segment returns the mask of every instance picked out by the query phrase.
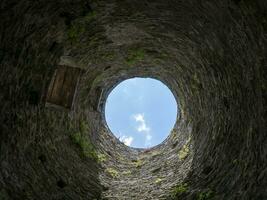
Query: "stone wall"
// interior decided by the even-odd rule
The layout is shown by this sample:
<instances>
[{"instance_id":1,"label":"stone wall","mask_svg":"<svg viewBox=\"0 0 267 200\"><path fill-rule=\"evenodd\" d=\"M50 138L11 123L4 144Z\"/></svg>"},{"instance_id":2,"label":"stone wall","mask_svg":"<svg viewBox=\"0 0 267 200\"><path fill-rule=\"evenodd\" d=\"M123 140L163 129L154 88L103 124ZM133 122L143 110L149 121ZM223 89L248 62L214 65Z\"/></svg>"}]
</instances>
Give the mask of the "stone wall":
<instances>
[{"instance_id":1,"label":"stone wall","mask_svg":"<svg viewBox=\"0 0 267 200\"><path fill-rule=\"evenodd\" d=\"M226 1L196 0L156 0L152 1L122 0L103 0L89 1L85 0L37 1L24 0L20 1L3 0L0 4L0 82L1 86L0 149L0 198L5 199L137 199L177 199L260 200L267 199L266 160L266 78L267 6L264 0L251 1L245 0ZM119 142L107 127L104 117L104 103L110 91L121 81L133 77L153 77L163 82L171 89L180 105L181 113L172 132L163 143L151 149L136 149L128 147ZM78 89L73 111L45 107L45 95L54 71L62 58L67 56L76 65L84 70ZM103 102L97 109L98 101ZM101 97L99 91L104 91Z\"/></svg>"}]
</instances>

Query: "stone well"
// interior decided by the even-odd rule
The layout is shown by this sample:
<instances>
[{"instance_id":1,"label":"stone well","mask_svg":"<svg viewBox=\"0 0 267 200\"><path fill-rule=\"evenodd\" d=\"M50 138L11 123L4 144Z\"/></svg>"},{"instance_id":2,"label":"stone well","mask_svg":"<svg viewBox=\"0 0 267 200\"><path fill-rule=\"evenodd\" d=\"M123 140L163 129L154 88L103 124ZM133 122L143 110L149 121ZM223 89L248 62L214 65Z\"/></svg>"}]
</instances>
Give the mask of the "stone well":
<instances>
[{"instance_id":1,"label":"stone well","mask_svg":"<svg viewBox=\"0 0 267 200\"><path fill-rule=\"evenodd\" d=\"M93 200L98 199L117 200L151 200L166 199L199 200L267 200L267 181L266 91L267 4L265 0L221 0L217 1L207 0L138 0L56 0L52 1L12 0L1 0L0 5L0 101L0 200ZM104 116L104 105L109 92L120 82L131 77L146 77L155 78L166 84L174 94L179 105L180 112L173 130L165 141L150 149L136 149L125 146L111 133L106 124ZM48 106L48 92L56 71L61 65L82 70L77 80L71 106ZM61 85L68 91L67 83Z\"/></svg>"}]
</instances>

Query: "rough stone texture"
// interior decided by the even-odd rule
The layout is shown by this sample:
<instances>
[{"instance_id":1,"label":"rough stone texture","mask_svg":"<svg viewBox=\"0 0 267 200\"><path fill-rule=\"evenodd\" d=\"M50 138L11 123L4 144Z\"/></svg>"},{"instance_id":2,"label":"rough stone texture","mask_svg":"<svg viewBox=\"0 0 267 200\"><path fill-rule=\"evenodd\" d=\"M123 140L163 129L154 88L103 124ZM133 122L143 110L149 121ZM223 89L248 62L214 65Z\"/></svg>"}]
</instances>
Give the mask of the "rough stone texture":
<instances>
[{"instance_id":1,"label":"rough stone texture","mask_svg":"<svg viewBox=\"0 0 267 200\"><path fill-rule=\"evenodd\" d=\"M0 5L0 73L1 99L0 134L0 199L16 200L27 199L69 200L76 199L175 199L262 200L267 199L267 165L266 107L267 3L263 0L218 0L156 0L152 1L122 0L60 0L49 1L15 0L1 0ZM180 105L181 113L171 134L163 143L149 150L129 148L119 142L107 128L104 117L104 102L110 91L121 81L136 76L157 78L163 82L172 90ZM54 71L62 58L69 57L68 65L84 69L72 111L44 107L45 95ZM184 185L184 189L177 192L180 185Z\"/></svg>"}]
</instances>

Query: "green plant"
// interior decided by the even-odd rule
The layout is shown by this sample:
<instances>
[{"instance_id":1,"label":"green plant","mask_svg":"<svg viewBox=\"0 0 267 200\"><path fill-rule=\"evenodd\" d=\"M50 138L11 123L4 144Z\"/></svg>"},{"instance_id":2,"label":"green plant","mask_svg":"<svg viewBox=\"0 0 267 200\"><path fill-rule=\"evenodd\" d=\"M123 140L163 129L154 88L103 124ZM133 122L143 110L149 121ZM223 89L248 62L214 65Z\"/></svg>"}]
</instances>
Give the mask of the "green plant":
<instances>
[{"instance_id":1,"label":"green plant","mask_svg":"<svg viewBox=\"0 0 267 200\"><path fill-rule=\"evenodd\" d=\"M204 191L198 194L197 200L209 200L213 198L214 196L214 192L212 190L208 189L207 191Z\"/></svg>"},{"instance_id":2,"label":"green plant","mask_svg":"<svg viewBox=\"0 0 267 200\"><path fill-rule=\"evenodd\" d=\"M145 51L142 49L133 49L135 50L130 50L126 59L126 63L129 65L132 65L139 61L143 60L145 56Z\"/></svg>"},{"instance_id":3,"label":"green plant","mask_svg":"<svg viewBox=\"0 0 267 200\"><path fill-rule=\"evenodd\" d=\"M86 124L81 123L80 126L80 132L75 133L70 135L70 139L80 148L84 157L90 158L97 161L98 160L98 156L94 146L93 145L89 139L90 138L85 137L84 134L84 133L88 128Z\"/></svg>"},{"instance_id":4,"label":"green plant","mask_svg":"<svg viewBox=\"0 0 267 200\"><path fill-rule=\"evenodd\" d=\"M119 172L113 168L107 168L106 171L114 178L120 177L119 176Z\"/></svg>"},{"instance_id":5,"label":"green plant","mask_svg":"<svg viewBox=\"0 0 267 200\"><path fill-rule=\"evenodd\" d=\"M183 160L188 156L189 152L189 147L185 144L181 150L179 151L178 155L180 160Z\"/></svg>"},{"instance_id":6,"label":"green plant","mask_svg":"<svg viewBox=\"0 0 267 200\"><path fill-rule=\"evenodd\" d=\"M70 136L71 140L79 147L80 147L81 151L82 151L82 155L85 157L90 158L96 161L98 160L97 154L94 146L88 138L84 136L79 132L78 133L72 134Z\"/></svg>"},{"instance_id":7,"label":"green plant","mask_svg":"<svg viewBox=\"0 0 267 200\"><path fill-rule=\"evenodd\" d=\"M171 131L171 135L173 138L177 138L177 132L174 130Z\"/></svg>"},{"instance_id":8,"label":"green plant","mask_svg":"<svg viewBox=\"0 0 267 200\"><path fill-rule=\"evenodd\" d=\"M72 43L74 42L78 42L78 38L81 37L79 36L85 32L85 27L81 24L72 24L68 30L67 35L68 33L68 40L72 42Z\"/></svg>"},{"instance_id":9,"label":"green plant","mask_svg":"<svg viewBox=\"0 0 267 200\"><path fill-rule=\"evenodd\" d=\"M99 153L98 152L97 157L98 162L101 162L99 163L104 162L107 160L107 159L105 154Z\"/></svg>"},{"instance_id":10,"label":"green plant","mask_svg":"<svg viewBox=\"0 0 267 200\"><path fill-rule=\"evenodd\" d=\"M91 21L91 20L95 18L96 14L97 13L93 11L88 14L83 18L78 21L73 22L69 28L67 32L68 38L69 41L73 43L76 42L78 42L79 37L84 33L86 29L84 28L86 27L85 23L87 23Z\"/></svg>"},{"instance_id":11,"label":"green plant","mask_svg":"<svg viewBox=\"0 0 267 200\"><path fill-rule=\"evenodd\" d=\"M173 198L187 192L188 190L188 184L186 183L182 183L180 184L173 188L173 189L171 193L171 197Z\"/></svg>"},{"instance_id":12,"label":"green plant","mask_svg":"<svg viewBox=\"0 0 267 200\"><path fill-rule=\"evenodd\" d=\"M89 13L83 18L85 22L89 22L96 17L96 13L97 12L93 11Z\"/></svg>"},{"instance_id":13,"label":"green plant","mask_svg":"<svg viewBox=\"0 0 267 200\"><path fill-rule=\"evenodd\" d=\"M142 160L139 159L139 160L134 161L133 164L134 164L136 168L140 168L143 164Z\"/></svg>"},{"instance_id":14,"label":"green plant","mask_svg":"<svg viewBox=\"0 0 267 200\"><path fill-rule=\"evenodd\" d=\"M122 175L128 176L131 175L131 171L130 170L122 172Z\"/></svg>"},{"instance_id":15,"label":"green plant","mask_svg":"<svg viewBox=\"0 0 267 200\"><path fill-rule=\"evenodd\" d=\"M191 137L188 137L190 138L186 141L186 145L185 143L184 145L180 151L179 151L178 155L180 160L184 160L189 154L190 149L189 148L189 144L191 140Z\"/></svg>"},{"instance_id":16,"label":"green plant","mask_svg":"<svg viewBox=\"0 0 267 200\"><path fill-rule=\"evenodd\" d=\"M87 132L88 130L89 132L89 127L87 123L85 122L87 121L82 121L84 120L80 121L79 128L81 133L83 133L83 134Z\"/></svg>"}]
</instances>

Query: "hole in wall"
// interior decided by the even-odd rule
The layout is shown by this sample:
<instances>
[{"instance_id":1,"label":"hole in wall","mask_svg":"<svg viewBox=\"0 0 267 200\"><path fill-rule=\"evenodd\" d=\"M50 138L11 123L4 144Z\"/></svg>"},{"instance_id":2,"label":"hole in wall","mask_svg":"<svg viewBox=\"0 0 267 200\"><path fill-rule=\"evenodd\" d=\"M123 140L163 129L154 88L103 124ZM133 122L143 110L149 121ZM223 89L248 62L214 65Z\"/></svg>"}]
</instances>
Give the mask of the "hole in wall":
<instances>
[{"instance_id":1,"label":"hole in wall","mask_svg":"<svg viewBox=\"0 0 267 200\"><path fill-rule=\"evenodd\" d=\"M67 184L64 180L60 179L57 181L57 186L62 189L66 187L67 185Z\"/></svg>"},{"instance_id":2,"label":"hole in wall","mask_svg":"<svg viewBox=\"0 0 267 200\"><path fill-rule=\"evenodd\" d=\"M123 143L128 146L138 148L150 148L163 142L171 132L176 122L179 110L177 102L171 90L164 84L160 81L152 78L133 78L122 81L108 95L105 105L105 116L106 122L111 132Z\"/></svg>"},{"instance_id":3,"label":"hole in wall","mask_svg":"<svg viewBox=\"0 0 267 200\"><path fill-rule=\"evenodd\" d=\"M42 163L46 163L47 159L45 155L43 154L42 154L38 156L39 161Z\"/></svg>"}]
</instances>

